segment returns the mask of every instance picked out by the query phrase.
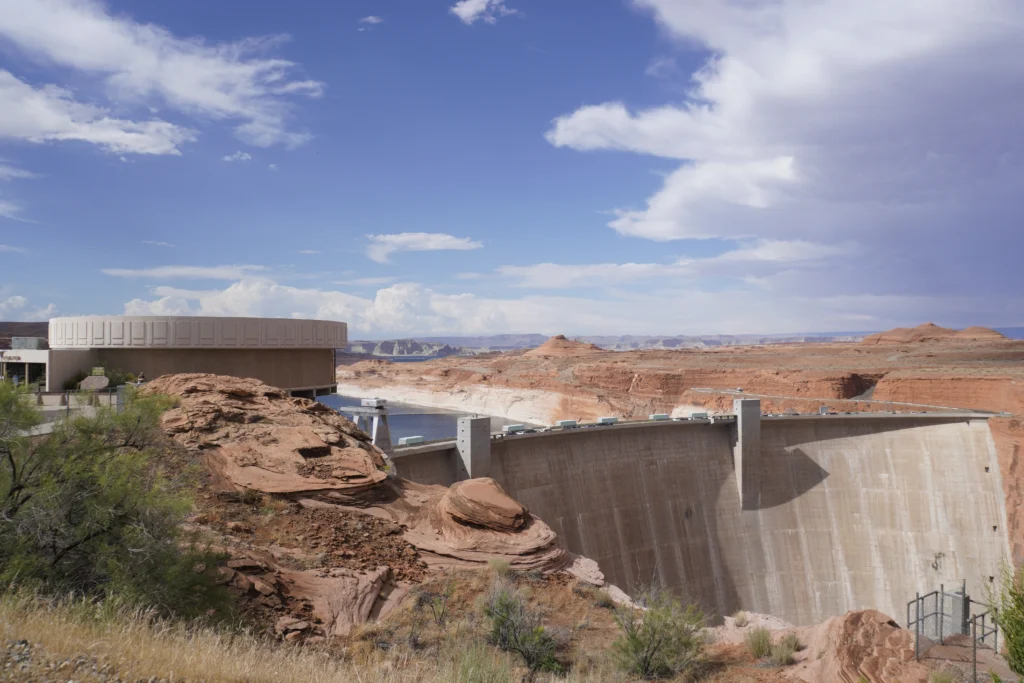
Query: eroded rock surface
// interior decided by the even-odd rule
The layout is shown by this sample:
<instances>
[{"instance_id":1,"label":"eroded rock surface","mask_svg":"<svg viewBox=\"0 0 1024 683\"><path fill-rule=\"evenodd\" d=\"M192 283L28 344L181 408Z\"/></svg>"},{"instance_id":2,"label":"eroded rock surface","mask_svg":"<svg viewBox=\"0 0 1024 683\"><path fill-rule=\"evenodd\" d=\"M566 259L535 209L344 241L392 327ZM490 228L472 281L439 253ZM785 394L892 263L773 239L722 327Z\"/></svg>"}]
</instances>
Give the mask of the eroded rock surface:
<instances>
[{"instance_id":1,"label":"eroded rock surface","mask_svg":"<svg viewBox=\"0 0 1024 683\"><path fill-rule=\"evenodd\" d=\"M497 559L517 570L547 573L564 571L590 584L604 585L604 578L594 561L574 556L558 546L555 533L490 479L466 480L450 488L417 484L388 476L385 455L351 422L323 404L294 397L256 380L201 374L163 376L145 386L144 393L175 396L180 404L162 416L165 432L205 461L212 475L211 485L218 499L238 500L267 494L285 506L280 516L262 522L263 528L234 521L216 527L230 536L222 548L234 558L222 570L222 579L273 620L279 636L295 640L346 635L355 626L387 613L427 571L453 566L482 567Z\"/></svg>"},{"instance_id":2,"label":"eroded rock surface","mask_svg":"<svg viewBox=\"0 0 1024 683\"><path fill-rule=\"evenodd\" d=\"M915 660L913 632L899 627L889 616L875 610L852 611L840 617L835 617L807 630L802 639L808 652L821 654L815 659L809 659L794 672L800 679L811 682L826 681L840 683L890 683L927 680L932 669L923 663Z\"/></svg>"}]
</instances>

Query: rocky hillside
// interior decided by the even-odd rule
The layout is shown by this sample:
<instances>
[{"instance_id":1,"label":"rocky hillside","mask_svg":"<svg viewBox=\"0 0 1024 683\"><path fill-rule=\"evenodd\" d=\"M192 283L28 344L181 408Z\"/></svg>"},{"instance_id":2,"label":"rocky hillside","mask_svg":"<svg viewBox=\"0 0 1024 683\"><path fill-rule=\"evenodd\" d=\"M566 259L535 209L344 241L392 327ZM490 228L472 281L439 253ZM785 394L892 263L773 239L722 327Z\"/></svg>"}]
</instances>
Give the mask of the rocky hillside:
<instances>
[{"instance_id":1,"label":"rocky hillside","mask_svg":"<svg viewBox=\"0 0 1024 683\"><path fill-rule=\"evenodd\" d=\"M297 398L254 380L196 374L164 376L146 385L145 392L179 398L179 405L162 416L164 431L206 466L210 478L194 523L211 534L215 544L233 557L222 569L223 580L235 587L254 613L267 615L279 632L301 632L300 639L339 637L370 619L385 616L419 581L444 568L479 568L498 561L514 570L563 575L599 587L604 579L594 562L574 556L558 546L555 533L489 479L464 481L450 488L420 485L389 476L387 458L351 422L321 403ZM256 504L281 513L260 521L245 511Z\"/></svg>"}]
</instances>

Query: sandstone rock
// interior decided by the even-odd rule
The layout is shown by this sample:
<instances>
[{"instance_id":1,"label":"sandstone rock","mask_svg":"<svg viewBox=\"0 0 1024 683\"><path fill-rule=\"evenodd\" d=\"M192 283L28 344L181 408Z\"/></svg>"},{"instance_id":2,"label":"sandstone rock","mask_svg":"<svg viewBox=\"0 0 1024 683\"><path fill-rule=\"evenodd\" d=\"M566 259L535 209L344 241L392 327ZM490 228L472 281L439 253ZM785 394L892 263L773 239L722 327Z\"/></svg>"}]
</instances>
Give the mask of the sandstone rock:
<instances>
[{"instance_id":1,"label":"sandstone rock","mask_svg":"<svg viewBox=\"0 0 1024 683\"><path fill-rule=\"evenodd\" d=\"M311 629L311 624L306 621L291 617L281 617L276 623L274 629L278 635L295 631L302 632Z\"/></svg>"},{"instance_id":2,"label":"sandstone rock","mask_svg":"<svg viewBox=\"0 0 1024 683\"><path fill-rule=\"evenodd\" d=\"M588 355L606 353L603 349L591 343L568 340L564 335L557 335L550 338L538 347L526 352L525 356L550 356L554 357Z\"/></svg>"},{"instance_id":3,"label":"sandstone rock","mask_svg":"<svg viewBox=\"0 0 1024 683\"><path fill-rule=\"evenodd\" d=\"M99 391L107 389L110 384L110 380L104 376L87 376L80 384L81 391Z\"/></svg>"},{"instance_id":4,"label":"sandstone rock","mask_svg":"<svg viewBox=\"0 0 1024 683\"><path fill-rule=\"evenodd\" d=\"M861 681L872 683L895 683L899 681L927 681L931 670L925 663L914 660L914 637L911 631L901 628L889 617L875 610L852 611L840 617L834 617L805 631L800 640L807 646L805 651L820 654L816 659L808 659L797 666L790 674L808 682L833 681L840 683L857 683Z\"/></svg>"},{"instance_id":5,"label":"sandstone rock","mask_svg":"<svg viewBox=\"0 0 1024 683\"><path fill-rule=\"evenodd\" d=\"M163 415L162 424L167 432L192 448L202 447L207 463L220 480L237 490L251 489L268 493L331 497L332 493L349 494L371 489L386 480L384 455L351 422L330 408L314 401L289 397L284 392L255 380L203 374L166 375L149 383L142 391L151 394L164 394L180 397L180 406Z\"/></svg>"},{"instance_id":6,"label":"sandstone rock","mask_svg":"<svg viewBox=\"0 0 1024 683\"><path fill-rule=\"evenodd\" d=\"M514 532L522 529L526 524L529 514L523 506L508 496L496 481L490 478L480 478L458 482L452 485L442 498L439 505L442 511L453 519L467 525L474 525L493 530Z\"/></svg>"}]
</instances>

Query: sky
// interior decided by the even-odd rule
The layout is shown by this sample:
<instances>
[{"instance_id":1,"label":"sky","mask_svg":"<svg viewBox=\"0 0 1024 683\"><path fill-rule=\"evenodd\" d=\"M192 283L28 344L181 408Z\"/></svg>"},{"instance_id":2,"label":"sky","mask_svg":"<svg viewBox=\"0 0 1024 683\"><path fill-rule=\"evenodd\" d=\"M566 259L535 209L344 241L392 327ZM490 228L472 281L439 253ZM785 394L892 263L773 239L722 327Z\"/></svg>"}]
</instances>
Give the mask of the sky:
<instances>
[{"instance_id":1,"label":"sky","mask_svg":"<svg viewBox=\"0 0 1024 683\"><path fill-rule=\"evenodd\" d=\"M238 0L144 3L122 0L0 0L0 320L91 314L276 316L346 320L352 338L506 333L623 334L779 333L875 330L930 321L945 325L1024 326L1020 262L1024 200L1024 4L1016 0L354 0Z\"/></svg>"}]
</instances>

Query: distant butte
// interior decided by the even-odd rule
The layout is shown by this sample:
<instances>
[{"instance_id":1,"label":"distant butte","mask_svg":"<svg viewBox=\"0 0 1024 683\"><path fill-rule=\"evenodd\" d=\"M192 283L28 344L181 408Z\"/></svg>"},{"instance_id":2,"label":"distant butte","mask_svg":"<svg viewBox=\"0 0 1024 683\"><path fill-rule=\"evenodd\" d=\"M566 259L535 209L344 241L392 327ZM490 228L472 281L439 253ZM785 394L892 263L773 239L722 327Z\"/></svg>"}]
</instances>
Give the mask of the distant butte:
<instances>
[{"instance_id":1,"label":"distant butte","mask_svg":"<svg viewBox=\"0 0 1024 683\"><path fill-rule=\"evenodd\" d=\"M538 356L559 357L578 356L607 352L594 344L570 340L563 335L557 335L550 338L538 347L526 352L526 356Z\"/></svg>"},{"instance_id":2,"label":"distant butte","mask_svg":"<svg viewBox=\"0 0 1024 683\"><path fill-rule=\"evenodd\" d=\"M993 341L1007 339L1004 335L992 329L978 326L974 326L961 330L941 327L931 323L926 323L913 328L898 328L868 336L860 343L864 345L893 344L939 341Z\"/></svg>"}]
</instances>

